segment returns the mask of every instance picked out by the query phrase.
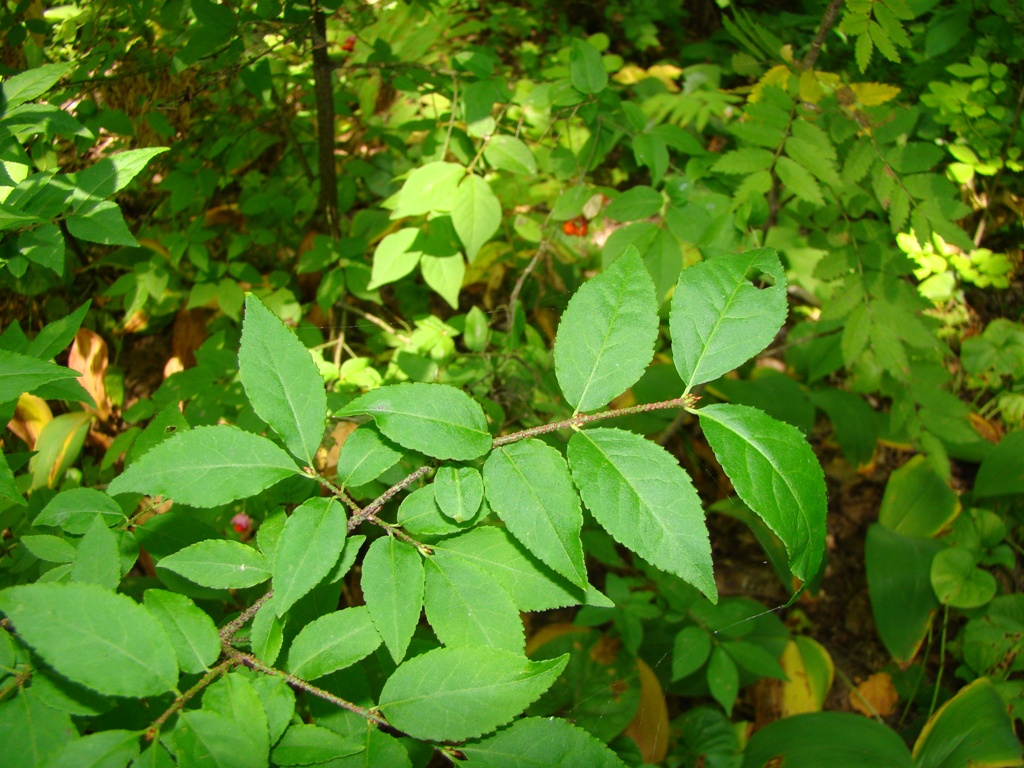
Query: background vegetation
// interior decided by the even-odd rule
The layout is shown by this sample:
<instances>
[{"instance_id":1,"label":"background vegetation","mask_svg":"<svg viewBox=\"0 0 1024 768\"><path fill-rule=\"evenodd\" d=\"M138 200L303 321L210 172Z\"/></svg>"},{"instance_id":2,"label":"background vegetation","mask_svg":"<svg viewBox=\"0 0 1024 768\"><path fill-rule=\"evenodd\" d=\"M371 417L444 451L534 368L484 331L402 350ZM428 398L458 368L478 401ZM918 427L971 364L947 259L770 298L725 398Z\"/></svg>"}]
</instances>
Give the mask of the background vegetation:
<instances>
[{"instance_id":1,"label":"background vegetation","mask_svg":"<svg viewBox=\"0 0 1024 768\"><path fill-rule=\"evenodd\" d=\"M1024 326L1021 271L1024 10L1012 0L857 0L793 3L307 2L180 0L53 4L24 0L0 7L0 290L1 555L0 750L18 765L523 765L761 766L784 754L789 765L1021 766L1024 641ZM577 435L612 435L579 427L610 405L618 432L649 437L622 454L691 477L707 516L715 577L686 569L602 516ZM564 563L517 527L504 503L523 489L493 485L498 454L564 473L568 485L541 489L582 515L576 529L551 535L580 549ZM485 686L521 685L503 713L478 700L447 724L442 713L469 689L429 675L462 668L486 670ZM463 431L454 436L387 422L383 401L396 391ZM785 445L784 458L745 483L739 455L763 436ZM439 712L402 714L398 685L414 685L438 696ZM716 435L712 414L746 413L741 445ZM463 400L437 401L426 383L459 387L482 415L458 416ZM620 352L578 356L595 328L622 343ZM827 538L816 516L817 462L829 494ZM216 451L247 469L201 477ZM589 365L614 381L595 393L575 378ZM806 495L784 504L784 481L807 470ZM501 604L492 623L464 616ZM486 452L510 434L519 450ZM724 321L732 352L715 347ZM115 626L117 653L100 651Z\"/></svg>"}]
</instances>

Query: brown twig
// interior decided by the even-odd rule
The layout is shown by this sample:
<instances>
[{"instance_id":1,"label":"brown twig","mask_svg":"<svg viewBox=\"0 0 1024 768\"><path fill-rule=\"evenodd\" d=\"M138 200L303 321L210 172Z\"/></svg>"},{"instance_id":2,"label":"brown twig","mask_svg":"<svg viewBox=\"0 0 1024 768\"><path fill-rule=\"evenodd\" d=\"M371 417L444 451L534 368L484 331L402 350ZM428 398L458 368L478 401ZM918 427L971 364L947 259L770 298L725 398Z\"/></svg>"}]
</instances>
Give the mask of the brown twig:
<instances>
[{"instance_id":1,"label":"brown twig","mask_svg":"<svg viewBox=\"0 0 1024 768\"><path fill-rule=\"evenodd\" d=\"M820 54L825 39L835 24L838 14L843 4L843 0L832 0L824 14L821 22L809 49L799 68L805 70L811 70Z\"/></svg>"},{"instance_id":2,"label":"brown twig","mask_svg":"<svg viewBox=\"0 0 1024 768\"><path fill-rule=\"evenodd\" d=\"M193 686L185 692L176 697L171 706L166 710L146 729L145 735L146 741L153 741L159 733L161 727L168 719L179 711L198 693L239 662L229 659L222 662L211 670Z\"/></svg>"}]
</instances>

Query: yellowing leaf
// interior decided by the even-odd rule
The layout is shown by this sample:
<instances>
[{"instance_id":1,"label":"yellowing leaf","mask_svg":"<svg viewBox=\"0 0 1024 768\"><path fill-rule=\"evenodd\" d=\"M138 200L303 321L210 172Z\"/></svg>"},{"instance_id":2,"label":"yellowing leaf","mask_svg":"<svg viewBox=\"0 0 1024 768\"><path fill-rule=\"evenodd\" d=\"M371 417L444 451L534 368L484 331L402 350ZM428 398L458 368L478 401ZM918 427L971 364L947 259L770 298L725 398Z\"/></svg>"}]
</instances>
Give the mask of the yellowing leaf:
<instances>
[{"instance_id":1,"label":"yellowing leaf","mask_svg":"<svg viewBox=\"0 0 1024 768\"><path fill-rule=\"evenodd\" d=\"M642 659L637 659L637 668L641 683L641 700L635 717L623 733L633 739L637 744L646 763L651 764L659 764L667 755L669 734L669 719L664 693L657 677L649 666Z\"/></svg>"},{"instance_id":2,"label":"yellowing leaf","mask_svg":"<svg viewBox=\"0 0 1024 768\"><path fill-rule=\"evenodd\" d=\"M631 85L639 82L647 78L648 74L646 70L634 64L626 64L611 78L622 85Z\"/></svg>"},{"instance_id":3,"label":"yellowing leaf","mask_svg":"<svg viewBox=\"0 0 1024 768\"><path fill-rule=\"evenodd\" d=\"M857 101L862 106L875 106L883 104L893 99L900 93L901 89L895 86L883 83L856 83L849 86L854 93Z\"/></svg>"},{"instance_id":4,"label":"yellowing leaf","mask_svg":"<svg viewBox=\"0 0 1024 768\"><path fill-rule=\"evenodd\" d=\"M783 684L783 692L780 716L783 718L798 714L820 711L833 681L834 673L834 665L828 652L818 642L806 637L799 637L788 643L783 653L780 663L788 678Z\"/></svg>"},{"instance_id":5,"label":"yellowing leaf","mask_svg":"<svg viewBox=\"0 0 1024 768\"><path fill-rule=\"evenodd\" d=\"M899 698L891 677L887 672L881 672L871 676L859 684L855 690L850 692L849 699L852 709L870 717L878 716L886 717L894 712Z\"/></svg>"},{"instance_id":6,"label":"yellowing leaf","mask_svg":"<svg viewBox=\"0 0 1024 768\"><path fill-rule=\"evenodd\" d=\"M776 86L786 90L791 71L786 65L778 65L768 70L753 87L749 100L751 102L756 102L760 100L761 94L766 87Z\"/></svg>"},{"instance_id":7,"label":"yellowing leaf","mask_svg":"<svg viewBox=\"0 0 1024 768\"><path fill-rule=\"evenodd\" d=\"M682 69L678 67L668 64L660 64L650 67L647 71L648 75L662 82L670 92L678 92L680 89L675 81L682 75Z\"/></svg>"}]
</instances>

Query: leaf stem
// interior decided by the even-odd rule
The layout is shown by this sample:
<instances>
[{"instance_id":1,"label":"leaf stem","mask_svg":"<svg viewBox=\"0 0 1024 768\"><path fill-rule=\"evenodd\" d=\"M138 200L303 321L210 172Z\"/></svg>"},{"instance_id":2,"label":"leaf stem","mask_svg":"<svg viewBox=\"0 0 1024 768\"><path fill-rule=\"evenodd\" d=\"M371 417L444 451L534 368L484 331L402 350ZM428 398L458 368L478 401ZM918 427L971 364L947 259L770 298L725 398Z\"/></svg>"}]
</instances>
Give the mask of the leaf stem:
<instances>
[{"instance_id":1,"label":"leaf stem","mask_svg":"<svg viewBox=\"0 0 1024 768\"><path fill-rule=\"evenodd\" d=\"M159 716L145 731L145 737L147 741L153 741L157 736L163 724L172 716L179 711L198 693L238 663L229 658L207 672L197 683L185 692L176 697L172 705Z\"/></svg>"},{"instance_id":2,"label":"leaf stem","mask_svg":"<svg viewBox=\"0 0 1024 768\"><path fill-rule=\"evenodd\" d=\"M407 487L418 480L430 471L431 467L427 464L411 473L398 483L392 486L376 499L350 518L347 523L348 531L352 531L362 522L376 517L376 513L383 507L385 503Z\"/></svg>"},{"instance_id":3,"label":"leaf stem","mask_svg":"<svg viewBox=\"0 0 1024 768\"><path fill-rule=\"evenodd\" d=\"M270 590L258 599L237 617L220 629L219 633L222 644L228 646L237 633L266 603L273 595L273 590Z\"/></svg>"}]
</instances>

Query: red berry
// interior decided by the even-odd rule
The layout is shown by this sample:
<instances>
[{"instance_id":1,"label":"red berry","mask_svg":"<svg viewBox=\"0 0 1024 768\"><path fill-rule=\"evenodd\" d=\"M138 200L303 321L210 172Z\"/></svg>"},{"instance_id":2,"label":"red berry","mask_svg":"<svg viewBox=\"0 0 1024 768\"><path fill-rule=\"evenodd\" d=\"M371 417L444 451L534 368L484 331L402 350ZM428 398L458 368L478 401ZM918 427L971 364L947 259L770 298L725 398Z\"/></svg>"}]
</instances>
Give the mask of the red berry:
<instances>
[{"instance_id":1,"label":"red berry","mask_svg":"<svg viewBox=\"0 0 1024 768\"><path fill-rule=\"evenodd\" d=\"M248 532L251 528L252 520L246 513L237 513L231 520L232 526L236 532L240 534Z\"/></svg>"},{"instance_id":2,"label":"red berry","mask_svg":"<svg viewBox=\"0 0 1024 768\"><path fill-rule=\"evenodd\" d=\"M566 235L573 236L578 235L576 224L574 220L570 220L563 223L562 227L563 231Z\"/></svg>"},{"instance_id":3,"label":"red berry","mask_svg":"<svg viewBox=\"0 0 1024 768\"><path fill-rule=\"evenodd\" d=\"M353 51L357 40L357 37L354 35L350 35L343 42L341 47L343 51L349 52Z\"/></svg>"}]
</instances>

